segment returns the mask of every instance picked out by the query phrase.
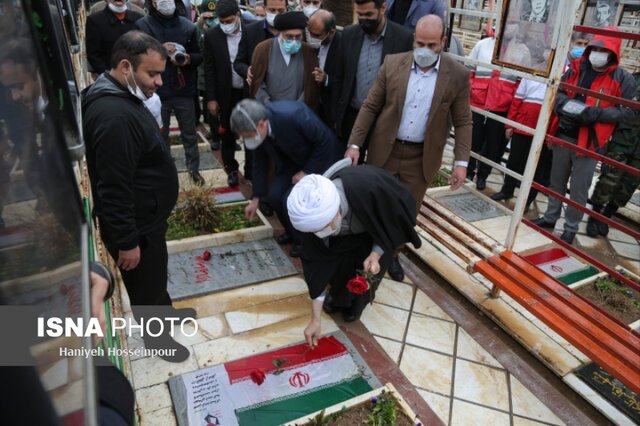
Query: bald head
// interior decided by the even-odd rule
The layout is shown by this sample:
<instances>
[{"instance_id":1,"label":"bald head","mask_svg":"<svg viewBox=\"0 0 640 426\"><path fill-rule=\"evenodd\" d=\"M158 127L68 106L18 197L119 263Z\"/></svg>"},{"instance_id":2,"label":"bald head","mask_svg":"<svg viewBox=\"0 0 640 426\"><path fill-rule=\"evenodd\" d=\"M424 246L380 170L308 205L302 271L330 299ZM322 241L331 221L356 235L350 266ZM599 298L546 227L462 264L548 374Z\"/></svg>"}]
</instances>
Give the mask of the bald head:
<instances>
[{"instance_id":1,"label":"bald head","mask_svg":"<svg viewBox=\"0 0 640 426\"><path fill-rule=\"evenodd\" d=\"M311 36L318 39L332 38L336 28L336 20L334 14L324 9L319 9L310 16L308 23L308 30Z\"/></svg>"},{"instance_id":2,"label":"bald head","mask_svg":"<svg viewBox=\"0 0 640 426\"><path fill-rule=\"evenodd\" d=\"M442 53L446 44L446 40L444 24L442 18L436 15L426 15L420 19L417 23L414 35L414 48L427 48L436 53Z\"/></svg>"}]
</instances>

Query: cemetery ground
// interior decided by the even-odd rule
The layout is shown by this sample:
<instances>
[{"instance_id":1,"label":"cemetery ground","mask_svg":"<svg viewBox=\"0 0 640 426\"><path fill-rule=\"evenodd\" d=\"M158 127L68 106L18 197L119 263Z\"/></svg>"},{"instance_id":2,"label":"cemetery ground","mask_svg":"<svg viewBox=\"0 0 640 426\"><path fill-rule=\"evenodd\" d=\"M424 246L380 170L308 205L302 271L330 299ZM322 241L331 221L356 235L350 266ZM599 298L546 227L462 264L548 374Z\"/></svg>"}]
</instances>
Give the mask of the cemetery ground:
<instances>
[{"instance_id":1,"label":"cemetery ground","mask_svg":"<svg viewBox=\"0 0 640 426\"><path fill-rule=\"evenodd\" d=\"M505 294L493 300L488 295L491 284L478 274L469 275L462 260L421 230L424 246L417 250L407 249L399 256L407 274L404 283L384 279L372 304L367 307L359 321L345 323L339 314L330 316L323 313L322 334L342 331L381 383L392 383L424 425L569 425L632 424L633 411L624 413L612 403L600 397L575 374L590 361L586 357ZM184 363L172 364L157 358L130 359L130 375L136 394L136 411L140 425L175 425L177 421L167 382L171 377L301 342L310 314L310 302L298 259L290 259L298 272L294 275L179 300L173 304L177 307L191 307L196 310L199 330L193 337L177 339L190 350L190 357ZM479 231L503 243L510 217L509 206L478 198L471 184L453 194L447 186L430 190L429 196L440 199L463 217L470 205L478 215L466 219ZM586 236L583 223L577 238L577 245L613 266L619 265L636 275L640 270L638 242L614 230L607 239L592 239ZM550 241L523 225L513 250L526 253L553 247ZM201 172L209 187L226 186L226 175L219 167ZM501 188L502 177L494 172L488 180L488 194ZM528 217L535 217L546 208L545 196L540 195ZM125 317L130 315L126 293L120 306ZM269 220L277 236L281 228L274 215ZM128 347L141 347L142 339L129 338ZM189 178L182 172L180 185L187 186ZM245 195L250 190L243 181L240 188ZM473 201L458 201L472 194ZM238 152L241 169L244 152ZM562 219L555 228L561 230ZM627 213L633 217L632 207Z\"/></svg>"}]
</instances>

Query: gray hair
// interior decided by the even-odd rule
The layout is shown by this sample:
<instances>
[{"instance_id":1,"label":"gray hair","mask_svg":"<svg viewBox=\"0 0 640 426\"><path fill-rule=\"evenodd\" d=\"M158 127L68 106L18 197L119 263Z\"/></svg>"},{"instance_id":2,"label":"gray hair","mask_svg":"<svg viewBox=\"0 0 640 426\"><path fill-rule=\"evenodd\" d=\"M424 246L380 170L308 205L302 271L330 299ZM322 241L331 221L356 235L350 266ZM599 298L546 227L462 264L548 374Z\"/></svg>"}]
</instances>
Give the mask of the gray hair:
<instances>
[{"instance_id":1,"label":"gray hair","mask_svg":"<svg viewBox=\"0 0 640 426\"><path fill-rule=\"evenodd\" d=\"M255 131L257 123L268 118L267 114L267 110L264 105L257 101L252 99L244 99L235 106L231 114L230 122L232 131L237 134L244 132L251 132Z\"/></svg>"}]
</instances>

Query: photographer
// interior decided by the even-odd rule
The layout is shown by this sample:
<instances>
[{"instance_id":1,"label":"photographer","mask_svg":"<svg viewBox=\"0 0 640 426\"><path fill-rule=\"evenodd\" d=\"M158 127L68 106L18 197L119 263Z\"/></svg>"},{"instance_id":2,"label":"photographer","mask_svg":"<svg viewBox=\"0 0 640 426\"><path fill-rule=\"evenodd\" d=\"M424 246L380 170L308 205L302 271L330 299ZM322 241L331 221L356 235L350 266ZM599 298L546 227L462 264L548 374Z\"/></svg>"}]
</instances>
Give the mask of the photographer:
<instances>
[{"instance_id":1,"label":"photographer","mask_svg":"<svg viewBox=\"0 0 640 426\"><path fill-rule=\"evenodd\" d=\"M583 148L596 152L602 153L618 124L627 122L635 116L632 109L618 105L612 102L560 89L555 99L554 112L548 133ZM613 96L632 99L636 92L636 85L631 74L619 67L621 40L618 38L595 35L581 57L573 61L562 79L566 83ZM589 189L598 160L561 146L554 146L552 164L550 189L564 196L570 178L570 199L582 206L586 205ZM583 216L581 211L568 205L565 214L564 232L560 238L567 243L572 244ZM532 223L544 228L554 228L562 209L562 201L554 197L549 197L548 207L544 215Z\"/></svg>"},{"instance_id":2,"label":"photographer","mask_svg":"<svg viewBox=\"0 0 640 426\"><path fill-rule=\"evenodd\" d=\"M204 184L204 180L199 172L199 154L197 142L194 99L197 89L197 67L202 61L202 55L199 46L196 26L187 19L178 15L175 0L152 0L150 4L149 15L137 21L136 25L139 29L155 38L163 44L169 56L165 70L162 74L163 85L157 90L162 102L163 136L168 145L171 112L174 112L179 126L184 147L187 166L191 180L198 185Z\"/></svg>"}]
</instances>

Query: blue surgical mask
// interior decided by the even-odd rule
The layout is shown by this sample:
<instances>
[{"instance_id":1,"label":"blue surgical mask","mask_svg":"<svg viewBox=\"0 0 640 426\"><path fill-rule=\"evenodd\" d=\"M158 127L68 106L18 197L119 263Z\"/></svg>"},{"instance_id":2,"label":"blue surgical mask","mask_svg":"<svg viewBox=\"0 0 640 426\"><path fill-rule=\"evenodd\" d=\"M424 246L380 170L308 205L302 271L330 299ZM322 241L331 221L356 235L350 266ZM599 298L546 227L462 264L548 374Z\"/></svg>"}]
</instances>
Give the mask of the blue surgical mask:
<instances>
[{"instance_id":1,"label":"blue surgical mask","mask_svg":"<svg viewBox=\"0 0 640 426\"><path fill-rule=\"evenodd\" d=\"M576 59L581 57L583 54L585 50L585 47L580 47L576 46L572 48L571 52L571 56Z\"/></svg>"},{"instance_id":2,"label":"blue surgical mask","mask_svg":"<svg viewBox=\"0 0 640 426\"><path fill-rule=\"evenodd\" d=\"M299 40L283 40L283 48L285 52L286 53L290 55L296 54L300 49L301 47L301 41Z\"/></svg>"}]
</instances>

